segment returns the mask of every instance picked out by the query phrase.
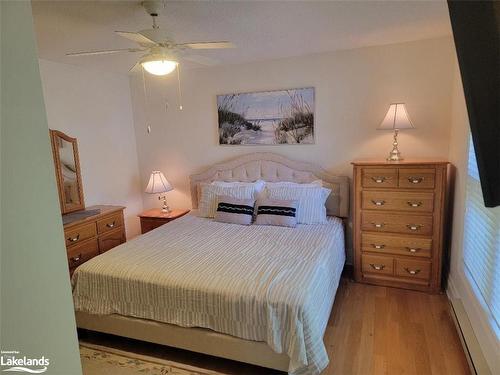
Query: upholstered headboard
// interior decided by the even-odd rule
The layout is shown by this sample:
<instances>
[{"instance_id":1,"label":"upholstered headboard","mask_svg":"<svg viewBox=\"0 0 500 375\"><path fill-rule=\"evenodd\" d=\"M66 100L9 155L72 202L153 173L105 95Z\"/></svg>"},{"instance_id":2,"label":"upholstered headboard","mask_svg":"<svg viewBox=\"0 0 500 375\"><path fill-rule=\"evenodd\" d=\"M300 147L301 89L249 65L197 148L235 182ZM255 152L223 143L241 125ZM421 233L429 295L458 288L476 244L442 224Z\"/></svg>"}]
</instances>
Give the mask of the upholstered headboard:
<instances>
[{"instance_id":1,"label":"upholstered headboard","mask_svg":"<svg viewBox=\"0 0 500 375\"><path fill-rule=\"evenodd\" d=\"M291 160L278 154L261 152L249 154L212 166L207 170L199 174L190 175L190 185L193 208L198 208L199 188L199 184L205 182L211 182L216 180L233 181L254 181L259 179L270 182L283 181L288 181L301 183L305 183L320 179L324 182L323 186L333 190L326 202L327 212L328 215L341 217L348 217L349 211L349 182L348 177L342 176L336 176L329 174L319 167L309 163Z\"/></svg>"}]
</instances>

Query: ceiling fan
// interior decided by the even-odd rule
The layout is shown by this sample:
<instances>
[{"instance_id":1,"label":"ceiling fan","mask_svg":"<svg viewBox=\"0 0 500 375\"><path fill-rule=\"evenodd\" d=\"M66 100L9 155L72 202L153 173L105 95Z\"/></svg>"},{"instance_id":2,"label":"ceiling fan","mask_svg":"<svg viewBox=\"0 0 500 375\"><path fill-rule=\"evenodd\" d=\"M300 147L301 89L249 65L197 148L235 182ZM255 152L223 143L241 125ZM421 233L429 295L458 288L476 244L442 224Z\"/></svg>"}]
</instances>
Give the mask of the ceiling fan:
<instances>
[{"instance_id":1,"label":"ceiling fan","mask_svg":"<svg viewBox=\"0 0 500 375\"><path fill-rule=\"evenodd\" d=\"M155 75L166 75L174 71L179 63L180 59L191 61L203 65L213 65L216 61L207 57L188 54L190 50L219 49L236 48L233 43L226 41L213 41L199 42L177 43L169 37L167 33L160 29L157 23L157 18L164 3L163 1L146 0L141 3L148 14L152 17L153 25L151 29L147 29L136 32L120 31L115 31L119 35L140 44L138 48L132 48L76 52L65 54L69 56L101 55L128 52L134 53L141 52L146 52L131 69L131 72L141 66L148 72Z\"/></svg>"}]
</instances>

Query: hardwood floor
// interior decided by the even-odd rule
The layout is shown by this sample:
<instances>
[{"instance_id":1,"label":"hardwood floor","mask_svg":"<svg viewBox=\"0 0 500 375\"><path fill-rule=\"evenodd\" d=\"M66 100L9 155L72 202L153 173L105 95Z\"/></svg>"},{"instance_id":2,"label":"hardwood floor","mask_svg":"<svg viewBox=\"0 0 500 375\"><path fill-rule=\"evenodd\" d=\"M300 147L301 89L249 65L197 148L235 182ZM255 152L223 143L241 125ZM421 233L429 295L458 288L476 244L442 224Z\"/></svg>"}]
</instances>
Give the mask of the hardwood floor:
<instances>
[{"instance_id":1,"label":"hardwood floor","mask_svg":"<svg viewBox=\"0 0 500 375\"><path fill-rule=\"evenodd\" d=\"M339 374L450 374L457 375L470 373L461 344L449 311L448 301L445 295L432 295L400 289L359 284L344 280L338 292L324 340L330 359L330 366L324 371L324 375Z\"/></svg>"},{"instance_id":2,"label":"hardwood floor","mask_svg":"<svg viewBox=\"0 0 500 375\"><path fill-rule=\"evenodd\" d=\"M349 280L342 279L324 338L331 364L321 373L327 375L374 374L457 375L470 373L469 368L450 314L446 295L430 295L419 292L354 283ZM283 373L240 363L153 344L96 333L85 333L83 338L85 341L152 356L231 374L246 375L279 374Z\"/></svg>"}]
</instances>

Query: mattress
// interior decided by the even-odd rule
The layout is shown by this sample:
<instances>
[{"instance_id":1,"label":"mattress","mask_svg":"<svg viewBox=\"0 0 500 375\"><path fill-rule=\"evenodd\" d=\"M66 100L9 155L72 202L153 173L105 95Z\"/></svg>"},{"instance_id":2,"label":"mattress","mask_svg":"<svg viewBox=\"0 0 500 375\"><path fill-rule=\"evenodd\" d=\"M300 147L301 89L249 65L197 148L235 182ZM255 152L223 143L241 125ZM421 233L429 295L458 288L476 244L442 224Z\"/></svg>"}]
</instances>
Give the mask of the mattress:
<instances>
[{"instance_id":1,"label":"mattress","mask_svg":"<svg viewBox=\"0 0 500 375\"><path fill-rule=\"evenodd\" d=\"M189 327L202 327L248 340L265 341L276 353L286 353L290 359L289 374L318 374L328 365L328 357L322 340L345 260L343 225L340 219L331 217L326 224L299 225L295 228L220 223L190 214L136 238L86 262L77 269L72 278L74 306L76 310L96 314L119 314Z\"/></svg>"}]
</instances>

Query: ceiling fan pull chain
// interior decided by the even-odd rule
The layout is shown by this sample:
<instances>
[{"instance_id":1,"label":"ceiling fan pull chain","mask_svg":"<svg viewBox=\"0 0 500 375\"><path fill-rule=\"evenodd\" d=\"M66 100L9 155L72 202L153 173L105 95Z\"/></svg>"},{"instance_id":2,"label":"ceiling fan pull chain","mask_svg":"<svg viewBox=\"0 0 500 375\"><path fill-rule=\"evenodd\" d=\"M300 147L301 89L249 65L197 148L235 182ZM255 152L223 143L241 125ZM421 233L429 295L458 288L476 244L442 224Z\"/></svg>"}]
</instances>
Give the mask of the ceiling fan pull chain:
<instances>
[{"instance_id":1,"label":"ceiling fan pull chain","mask_svg":"<svg viewBox=\"0 0 500 375\"><path fill-rule=\"evenodd\" d=\"M180 78L180 67L178 63L177 65L177 71L178 89L178 94L179 106L179 110L183 110L182 101L181 83Z\"/></svg>"},{"instance_id":2,"label":"ceiling fan pull chain","mask_svg":"<svg viewBox=\"0 0 500 375\"><path fill-rule=\"evenodd\" d=\"M145 107L146 125L147 125L146 129L148 134L151 133L151 126L149 122L148 100L146 88L146 80L144 72L144 68L141 66L142 77L143 83L143 90Z\"/></svg>"}]
</instances>

